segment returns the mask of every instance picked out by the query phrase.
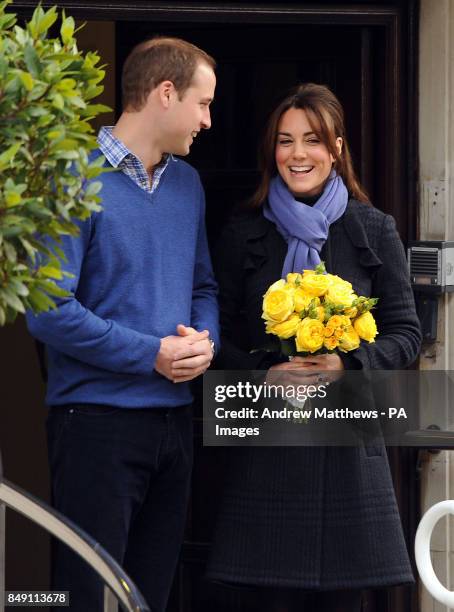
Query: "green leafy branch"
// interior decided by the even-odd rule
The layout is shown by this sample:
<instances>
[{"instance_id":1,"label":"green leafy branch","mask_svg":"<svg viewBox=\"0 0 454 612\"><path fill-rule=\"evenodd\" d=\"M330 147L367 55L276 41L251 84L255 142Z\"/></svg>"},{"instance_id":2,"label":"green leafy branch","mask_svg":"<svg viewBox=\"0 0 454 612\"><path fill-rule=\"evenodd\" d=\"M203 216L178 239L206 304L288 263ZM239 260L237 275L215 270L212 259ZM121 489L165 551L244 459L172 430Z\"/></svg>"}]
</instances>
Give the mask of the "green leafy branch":
<instances>
[{"instance_id":1,"label":"green leafy branch","mask_svg":"<svg viewBox=\"0 0 454 612\"><path fill-rule=\"evenodd\" d=\"M46 11L40 5L34 12L30 21L23 27L17 26L15 14L5 11L12 0L5 0L0 3L0 210L0 325L9 322L29 308L38 313L55 306L52 298L68 295L56 283L65 276L60 266L64 254L58 246L62 235L76 235L78 231L77 221L86 220L92 213L100 210L100 182L95 180L105 169L103 156L92 159L89 154L98 146L90 121L99 114L110 111L109 107L92 102L103 90L102 81L106 73L97 52L82 53L77 48L74 19L62 13L59 37L49 38L49 30L60 17L55 6ZM56 246L51 250L46 244L50 237Z\"/></svg>"}]
</instances>

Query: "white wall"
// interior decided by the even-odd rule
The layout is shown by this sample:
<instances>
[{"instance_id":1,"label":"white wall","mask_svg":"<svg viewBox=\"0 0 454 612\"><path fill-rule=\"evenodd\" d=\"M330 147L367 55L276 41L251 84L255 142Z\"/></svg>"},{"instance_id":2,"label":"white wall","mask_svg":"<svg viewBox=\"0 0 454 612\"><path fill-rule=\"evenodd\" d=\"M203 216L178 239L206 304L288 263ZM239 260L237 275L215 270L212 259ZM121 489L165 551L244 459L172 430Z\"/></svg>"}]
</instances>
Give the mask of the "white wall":
<instances>
[{"instance_id":1,"label":"white wall","mask_svg":"<svg viewBox=\"0 0 454 612\"><path fill-rule=\"evenodd\" d=\"M454 214L452 198L454 194L453 178L454 148L454 0L420 0L419 108L420 194L420 240L454 240ZM419 367L425 370L454 370L453 322L454 310L454 294L448 294L439 299L438 339L436 343L424 346ZM423 512L436 502L454 497L454 452L443 452L437 455L426 455L423 467L421 508ZM454 548L454 524L450 524L453 519L445 519L437 526L432 539L432 556L437 575L444 585L454 590ZM447 608L433 601L426 591L422 588L421 599L421 612L446 612Z\"/></svg>"}]
</instances>

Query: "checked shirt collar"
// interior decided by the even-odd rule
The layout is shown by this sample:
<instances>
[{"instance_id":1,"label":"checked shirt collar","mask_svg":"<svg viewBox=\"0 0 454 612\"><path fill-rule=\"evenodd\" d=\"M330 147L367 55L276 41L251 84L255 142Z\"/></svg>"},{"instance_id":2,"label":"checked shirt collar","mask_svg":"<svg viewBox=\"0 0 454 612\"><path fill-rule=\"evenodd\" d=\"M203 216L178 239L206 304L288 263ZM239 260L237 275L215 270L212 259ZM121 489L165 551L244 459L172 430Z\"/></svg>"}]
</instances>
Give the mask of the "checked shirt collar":
<instances>
[{"instance_id":1,"label":"checked shirt collar","mask_svg":"<svg viewBox=\"0 0 454 612\"><path fill-rule=\"evenodd\" d=\"M113 126L103 126L100 131L98 137L98 144L101 151L111 165L115 168L119 168L142 189L151 194L156 190L163 174L168 165L169 161L174 159L172 155L165 155L159 163L154 168L152 182L141 160L137 157L118 139L112 134Z\"/></svg>"}]
</instances>

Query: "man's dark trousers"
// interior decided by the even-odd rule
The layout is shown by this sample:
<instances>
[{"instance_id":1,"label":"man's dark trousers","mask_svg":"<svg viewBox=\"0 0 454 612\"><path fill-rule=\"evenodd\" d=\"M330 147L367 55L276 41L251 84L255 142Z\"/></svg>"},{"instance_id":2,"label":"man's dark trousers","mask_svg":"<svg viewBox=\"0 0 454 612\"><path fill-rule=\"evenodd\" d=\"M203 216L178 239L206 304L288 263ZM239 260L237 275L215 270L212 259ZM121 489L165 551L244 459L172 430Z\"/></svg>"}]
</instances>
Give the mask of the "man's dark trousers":
<instances>
[{"instance_id":1,"label":"man's dark trousers","mask_svg":"<svg viewBox=\"0 0 454 612\"><path fill-rule=\"evenodd\" d=\"M51 407L47 424L53 503L54 507L72 520L102 545L124 568L140 589L152 612L164 612L183 538L192 464L192 412L189 406L170 408L131 409L90 405L69 405ZM62 544L54 543L52 589L70 591L70 610L88 612L102 611L103 585L84 561Z\"/></svg>"}]
</instances>

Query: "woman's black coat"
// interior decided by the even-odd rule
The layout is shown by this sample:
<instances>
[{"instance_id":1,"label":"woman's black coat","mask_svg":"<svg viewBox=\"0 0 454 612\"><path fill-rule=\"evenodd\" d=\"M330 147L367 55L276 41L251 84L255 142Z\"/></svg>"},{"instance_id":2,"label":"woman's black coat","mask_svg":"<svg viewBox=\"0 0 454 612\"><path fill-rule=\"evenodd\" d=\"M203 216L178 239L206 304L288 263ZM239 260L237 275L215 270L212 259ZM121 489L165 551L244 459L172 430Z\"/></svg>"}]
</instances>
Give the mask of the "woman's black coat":
<instances>
[{"instance_id":1,"label":"woman's black coat","mask_svg":"<svg viewBox=\"0 0 454 612\"><path fill-rule=\"evenodd\" d=\"M238 447L229 449L231 466L219 515L208 572L210 578L232 583L317 589L362 588L405 583L413 580L384 447L273 447ZM330 226L329 236L321 254L328 271L350 281L358 295L379 297L378 308L374 313L379 331L375 344L364 344L344 361L345 368L402 369L417 358L421 339L403 248L393 218L365 204L350 199L344 216ZM257 369L269 367L269 358L265 352L248 353L266 342L262 312L263 296L270 284L280 278L288 246L274 226L258 211L235 219L225 230L218 244L214 260L220 291L220 305L223 342L217 365L226 369Z\"/></svg>"}]
</instances>

